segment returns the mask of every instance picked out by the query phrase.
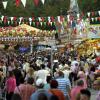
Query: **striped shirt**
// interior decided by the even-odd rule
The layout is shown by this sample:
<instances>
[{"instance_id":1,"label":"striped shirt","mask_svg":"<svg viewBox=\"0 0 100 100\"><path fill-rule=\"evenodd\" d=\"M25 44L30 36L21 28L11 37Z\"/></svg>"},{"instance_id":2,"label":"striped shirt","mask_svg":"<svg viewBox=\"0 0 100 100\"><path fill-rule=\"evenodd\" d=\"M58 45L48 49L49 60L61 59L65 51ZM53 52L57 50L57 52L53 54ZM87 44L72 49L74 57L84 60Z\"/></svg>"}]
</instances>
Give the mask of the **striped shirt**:
<instances>
[{"instance_id":1,"label":"striped shirt","mask_svg":"<svg viewBox=\"0 0 100 100\"><path fill-rule=\"evenodd\" d=\"M71 89L71 85L69 79L64 78L62 77L58 77L60 78L56 79L58 83L58 89L62 91L66 97L66 95L70 95L68 93L69 89Z\"/></svg>"}]
</instances>

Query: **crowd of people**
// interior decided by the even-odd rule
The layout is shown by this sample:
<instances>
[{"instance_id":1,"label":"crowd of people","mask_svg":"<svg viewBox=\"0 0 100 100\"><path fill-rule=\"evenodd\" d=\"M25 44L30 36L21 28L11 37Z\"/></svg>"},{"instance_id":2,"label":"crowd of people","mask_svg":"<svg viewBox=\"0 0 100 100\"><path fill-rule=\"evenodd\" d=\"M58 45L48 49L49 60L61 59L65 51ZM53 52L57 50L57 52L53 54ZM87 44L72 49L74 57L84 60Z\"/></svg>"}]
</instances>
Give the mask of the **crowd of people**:
<instances>
[{"instance_id":1,"label":"crowd of people","mask_svg":"<svg viewBox=\"0 0 100 100\"><path fill-rule=\"evenodd\" d=\"M100 90L100 80L95 80L100 77L100 60L97 61L96 58L97 58L95 54L92 54L88 56L84 55L85 56L79 56L77 52L73 50L73 52L71 51L64 51L66 52L60 54L56 54L54 58L55 58L52 65L51 62L51 58L50 54L46 53L42 53L39 55L35 53L31 54L19 54L14 52L10 52L0 51L0 95L1 99L6 98L6 100L91 100L91 93L89 89L87 88L95 88L99 90ZM100 91L98 91L98 96L97 94L96 100L100 100Z\"/></svg>"}]
</instances>

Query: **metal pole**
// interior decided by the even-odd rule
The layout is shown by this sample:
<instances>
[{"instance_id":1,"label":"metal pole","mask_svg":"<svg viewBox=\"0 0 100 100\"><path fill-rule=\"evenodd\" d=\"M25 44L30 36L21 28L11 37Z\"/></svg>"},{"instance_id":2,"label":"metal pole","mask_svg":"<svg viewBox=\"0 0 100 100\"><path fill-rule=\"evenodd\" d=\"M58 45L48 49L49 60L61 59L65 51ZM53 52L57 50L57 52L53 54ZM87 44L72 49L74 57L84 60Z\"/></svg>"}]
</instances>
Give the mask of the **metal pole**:
<instances>
[{"instance_id":1,"label":"metal pole","mask_svg":"<svg viewBox=\"0 0 100 100\"><path fill-rule=\"evenodd\" d=\"M51 69L52 73L51 71L53 77L53 47L51 45Z\"/></svg>"},{"instance_id":2,"label":"metal pole","mask_svg":"<svg viewBox=\"0 0 100 100\"><path fill-rule=\"evenodd\" d=\"M33 39L31 37L30 42L30 52L32 55L33 51Z\"/></svg>"}]
</instances>

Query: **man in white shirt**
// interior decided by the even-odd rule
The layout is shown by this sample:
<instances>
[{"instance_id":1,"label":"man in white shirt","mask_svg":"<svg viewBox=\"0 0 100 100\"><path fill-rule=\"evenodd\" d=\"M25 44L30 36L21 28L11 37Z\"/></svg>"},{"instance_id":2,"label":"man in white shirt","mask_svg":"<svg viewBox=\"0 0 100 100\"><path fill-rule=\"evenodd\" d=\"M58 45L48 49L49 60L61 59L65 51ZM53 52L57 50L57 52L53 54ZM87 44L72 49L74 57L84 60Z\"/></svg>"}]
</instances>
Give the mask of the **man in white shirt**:
<instances>
[{"instance_id":1,"label":"man in white shirt","mask_svg":"<svg viewBox=\"0 0 100 100\"><path fill-rule=\"evenodd\" d=\"M30 65L26 60L25 63L23 65L23 70L27 73L28 73L30 66Z\"/></svg>"},{"instance_id":2,"label":"man in white shirt","mask_svg":"<svg viewBox=\"0 0 100 100\"><path fill-rule=\"evenodd\" d=\"M44 84L48 83L46 81L47 76L50 75L49 71L45 69L45 65L43 63L41 66L42 69L37 71L36 76L37 78L41 78L43 80Z\"/></svg>"}]
</instances>

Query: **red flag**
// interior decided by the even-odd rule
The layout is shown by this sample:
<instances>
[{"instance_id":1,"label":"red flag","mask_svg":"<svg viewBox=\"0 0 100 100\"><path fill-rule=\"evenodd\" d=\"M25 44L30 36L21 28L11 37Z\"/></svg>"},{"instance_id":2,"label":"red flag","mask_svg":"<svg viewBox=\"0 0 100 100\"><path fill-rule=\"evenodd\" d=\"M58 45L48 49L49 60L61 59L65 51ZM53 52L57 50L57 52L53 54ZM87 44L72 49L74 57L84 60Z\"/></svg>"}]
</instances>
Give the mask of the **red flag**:
<instances>
[{"instance_id":1,"label":"red flag","mask_svg":"<svg viewBox=\"0 0 100 100\"><path fill-rule=\"evenodd\" d=\"M39 2L39 0L34 0L35 7L36 6L38 6Z\"/></svg>"},{"instance_id":2,"label":"red flag","mask_svg":"<svg viewBox=\"0 0 100 100\"><path fill-rule=\"evenodd\" d=\"M18 7L20 3L20 0L16 0L16 6Z\"/></svg>"}]
</instances>

